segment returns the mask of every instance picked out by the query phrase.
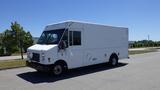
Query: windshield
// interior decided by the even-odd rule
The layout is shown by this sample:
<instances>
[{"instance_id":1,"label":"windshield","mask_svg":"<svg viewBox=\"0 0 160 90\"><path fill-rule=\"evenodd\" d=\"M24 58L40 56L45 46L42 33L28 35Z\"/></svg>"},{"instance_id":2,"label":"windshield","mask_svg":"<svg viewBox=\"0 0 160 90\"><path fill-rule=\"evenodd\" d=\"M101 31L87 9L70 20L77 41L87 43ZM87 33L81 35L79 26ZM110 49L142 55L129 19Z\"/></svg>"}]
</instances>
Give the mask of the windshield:
<instances>
[{"instance_id":1,"label":"windshield","mask_svg":"<svg viewBox=\"0 0 160 90\"><path fill-rule=\"evenodd\" d=\"M65 29L58 29L58 30L44 31L38 41L37 44L58 44L60 39L61 39L62 36Z\"/></svg>"}]
</instances>

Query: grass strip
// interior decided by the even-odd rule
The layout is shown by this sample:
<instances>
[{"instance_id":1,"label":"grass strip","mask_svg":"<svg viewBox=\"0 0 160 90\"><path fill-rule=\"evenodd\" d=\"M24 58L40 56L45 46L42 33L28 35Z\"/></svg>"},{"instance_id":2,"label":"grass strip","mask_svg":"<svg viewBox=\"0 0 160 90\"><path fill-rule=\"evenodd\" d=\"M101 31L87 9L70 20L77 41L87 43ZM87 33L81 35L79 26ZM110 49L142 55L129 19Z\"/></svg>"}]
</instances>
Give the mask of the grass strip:
<instances>
[{"instance_id":1,"label":"grass strip","mask_svg":"<svg viewBox=\"0 0 160 90\"><path fill-rule=\"evenodd\" d=\"M129 51L129 55L140 54L142 54L152 52L157 52L158 50L154 48L147 48L149 49L141 50L137 50Z\"/></svg>"},{"instance_id":2,"label":"grass strip","mask_svg":"<svg viewBox=\"0 0 160 90\"><path fill-rule=\"evenodd\" d=\"M14 68L22 67L26 66L26 61L24 60L19 59L17 60L4 60L0 61L0 70Z\"/></svg>"}]
</instances>

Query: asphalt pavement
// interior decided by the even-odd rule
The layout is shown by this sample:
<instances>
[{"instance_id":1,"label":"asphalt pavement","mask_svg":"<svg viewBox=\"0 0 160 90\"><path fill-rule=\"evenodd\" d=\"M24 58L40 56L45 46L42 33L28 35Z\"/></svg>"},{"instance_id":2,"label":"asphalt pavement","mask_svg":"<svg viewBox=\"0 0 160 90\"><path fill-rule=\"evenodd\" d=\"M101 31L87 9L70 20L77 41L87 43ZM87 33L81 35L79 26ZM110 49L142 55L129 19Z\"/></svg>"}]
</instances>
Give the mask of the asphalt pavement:
<instances>
[{"instance_id":1,"label":"asphalt pavement","mask_svg":"<svg viewBox=\"0 0 160 90\"><path fill-rule=\"evenodd\" d=\"M52 74L38 73L33 69L27 67L14 69L4 70L0 71L0 90L160 90L160 52L152 52L154 53L149 53L130 56L130 59L125 59L120 61L120 64L116 67L112 68L105 64L102 64L88 67L71 70L67 73L61 76L57 77L53 76Z\"/></svg>"}]
</instances>

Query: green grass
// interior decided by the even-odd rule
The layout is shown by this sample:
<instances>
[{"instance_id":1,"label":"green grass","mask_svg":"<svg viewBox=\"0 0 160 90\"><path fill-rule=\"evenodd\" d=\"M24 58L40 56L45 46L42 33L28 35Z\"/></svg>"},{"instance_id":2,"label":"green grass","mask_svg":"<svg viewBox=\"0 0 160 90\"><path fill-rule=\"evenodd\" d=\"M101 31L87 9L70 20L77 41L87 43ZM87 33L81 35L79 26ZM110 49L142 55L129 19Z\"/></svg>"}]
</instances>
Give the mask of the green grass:
<instances>
[{"instance_id":1,"label":"green grass","mask_svg":"<svg viewBox=\"0 0 160 90\"><path fill-rule=\"evenodd\" d=\"M152 52L157 52L157 49L153 48L148 48L150 49L143 50L139 50L129 51L129 55L140 54L142 54Z\"/></svg>"},{"instance_id":2,"label":"green grass","mask_svg":"<svg viewBox=\"0 0 160 90\"><path fill-rule=\"evenodd\" d=\"M15 68L22 67L26 66L26 64L25 60L2 60L4 61L0 61L0 70L5 69Z\"/></svg>"}]
</instances>

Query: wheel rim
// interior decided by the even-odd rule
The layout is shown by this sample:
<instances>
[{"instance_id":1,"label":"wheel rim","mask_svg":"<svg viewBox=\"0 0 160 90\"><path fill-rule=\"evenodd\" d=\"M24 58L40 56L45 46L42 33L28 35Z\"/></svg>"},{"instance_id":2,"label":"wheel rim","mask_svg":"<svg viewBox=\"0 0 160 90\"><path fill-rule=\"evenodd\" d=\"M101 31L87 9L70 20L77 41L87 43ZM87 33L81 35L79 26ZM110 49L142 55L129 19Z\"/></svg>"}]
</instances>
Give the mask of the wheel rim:
<instances>
[{"instance_id":1,"label":"wheel rim","mask_svg":"<svg viewBox=\"0 0 160 90\"><path fill-rule=\"evenodd\" d=\"M117 63L117 59L116 58L112 58L112 64L114 67Z\"/></svg>"},{"instance_id":2,"label":"wheel rim","mask_svg":"<svg viewBox=\"0 0 160 90\"><path fill-rule=\"evenodd\" d=\"M56 65L54 68L54 74L57 75L61 74L62 73L62 69L61 65Z\"/></svg>"}]
</instances>

